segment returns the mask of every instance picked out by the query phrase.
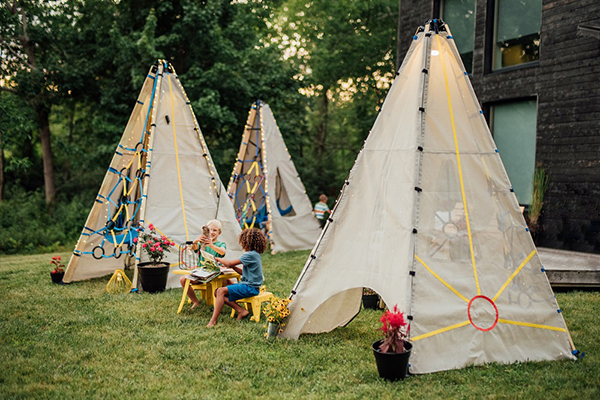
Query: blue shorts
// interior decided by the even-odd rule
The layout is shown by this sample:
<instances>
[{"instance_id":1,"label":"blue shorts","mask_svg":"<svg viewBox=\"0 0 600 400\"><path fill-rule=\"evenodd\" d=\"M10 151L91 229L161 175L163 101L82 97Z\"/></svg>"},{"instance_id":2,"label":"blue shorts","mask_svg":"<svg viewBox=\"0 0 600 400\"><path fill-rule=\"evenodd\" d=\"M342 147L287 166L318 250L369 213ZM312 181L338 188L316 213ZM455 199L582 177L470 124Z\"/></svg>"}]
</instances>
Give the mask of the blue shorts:
<instances>
[{"instance_id":1,"label":"blue shorts","mask_svg":"<svg viewBox=\"0 0 600 400\"><path fill-rule=\"evenodd\" d=\"M228 289L229 293L228 297L229 301L234 301L245 298L255 296L259 294L259 289L245 284L239 283L226 286Z\"/></svg>"}]
</instances>

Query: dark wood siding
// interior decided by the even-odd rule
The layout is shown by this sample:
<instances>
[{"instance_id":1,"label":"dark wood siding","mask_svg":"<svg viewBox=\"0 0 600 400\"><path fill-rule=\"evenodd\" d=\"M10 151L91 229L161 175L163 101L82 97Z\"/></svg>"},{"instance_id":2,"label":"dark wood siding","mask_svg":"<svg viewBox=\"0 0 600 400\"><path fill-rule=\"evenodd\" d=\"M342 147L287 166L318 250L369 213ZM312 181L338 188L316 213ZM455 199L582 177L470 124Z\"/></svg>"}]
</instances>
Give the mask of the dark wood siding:
<instances>
[{"instance_id":1,"label":"dark wood siding","mask_svg":"<svg viewBox=\"0 0 600 400\"><path fill-rule=\"evenodd\" d=\"M551 182L543 203L542 230L536 237L537 244L548 247L600 253L600 39L593 35L584 35L578 31L578 24L600 27L600 0L543 0L540 54L539 62L501 71L490 71L489 64L494 5L494 0L477 0L476 7L472 83L483 109L489 104L531 97L538 98L536 159L546 170ZM433 16L435 1L425 2L402 2L400 21L400 51L403 55L407 51L415 29Z\"/></svg>"}]
</instances>

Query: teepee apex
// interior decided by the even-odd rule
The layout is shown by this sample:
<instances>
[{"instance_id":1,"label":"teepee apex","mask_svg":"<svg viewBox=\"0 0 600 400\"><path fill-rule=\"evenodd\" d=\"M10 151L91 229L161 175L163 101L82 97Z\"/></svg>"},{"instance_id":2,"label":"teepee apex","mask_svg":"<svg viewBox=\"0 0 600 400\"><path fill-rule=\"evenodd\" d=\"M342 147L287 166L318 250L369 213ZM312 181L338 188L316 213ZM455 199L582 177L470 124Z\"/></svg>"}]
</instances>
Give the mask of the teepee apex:
<instances>
[{"instance_id":1,"label":"teepee apex","mask_svg":"<svg viewBox=\"0 0 600 400\"><path fill-rule=\"evenodd\" d=\"M289 153L269 105L259 100L252 104L245 127L239 151L228 186L227 192L233 204L237 220L242 228L257 227L265 230L270 241L273 253L294 250L312 249L321 231L318 224L312 213L312 206Z\"/></svg>"},{"instance_id":2,"label":"teepee apex","mask_svg":"<svg viewBox=\"0 0 600 400\"><path fill-rule=\"evenodd\" d=\"M425 373L487 363L562 359L573 358L574 346L522 215L515 195L447 25L438 19L419 28L370 134L356 160L329 221L292 290L291 316L283 333L285 337L296 338L303 333L327 332L348 323L360 310L362 287L369 287L378 292L389 307L396 305L409 316L412 343L411 373Z\"/></svg>"},{"instance_id":3,"label":"teepee apex","mask_svg":"<svg viewBox=\"0 0 600 400\"><path fill-rule=\"evenodd\" d=\"M141 257L141 249L136 247L134 241L141 227L153 224L159 232L178 245L194 239L202 233L202 226L212 219L219 219L222 224L222 241L227 242L227 256L242 255L237 239L240 229L235 218L186 94L172 66L165 61L160 60L150 68L129 120L89 215L65 273L65 282L77 281L106 275L126 265L137 265ZM173 269L178 267L179 247L165 257ZM179 286L179 276L170 273L167 287Z\"/></svg>"}]
</instances>

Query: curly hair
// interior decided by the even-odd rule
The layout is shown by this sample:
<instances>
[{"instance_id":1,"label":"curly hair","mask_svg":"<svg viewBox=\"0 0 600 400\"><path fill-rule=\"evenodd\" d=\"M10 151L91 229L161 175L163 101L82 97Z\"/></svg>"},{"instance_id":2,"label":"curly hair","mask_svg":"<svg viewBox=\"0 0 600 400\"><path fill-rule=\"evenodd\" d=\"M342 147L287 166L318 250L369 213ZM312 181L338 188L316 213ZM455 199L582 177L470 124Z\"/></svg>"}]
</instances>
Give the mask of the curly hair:
<instances>
[{"instance_id":1,"label":"curly hair","mask_svg":"<svg viewBox=\"0 0 600 400\"><path fill-rule=\"evenodd\" d=\"M253 250L261 254L266 250L268 243L267 239L261 230L254 228L243 230L239 237L239 243L245 251L251 251Z\"/></svg>"}]
</instances>

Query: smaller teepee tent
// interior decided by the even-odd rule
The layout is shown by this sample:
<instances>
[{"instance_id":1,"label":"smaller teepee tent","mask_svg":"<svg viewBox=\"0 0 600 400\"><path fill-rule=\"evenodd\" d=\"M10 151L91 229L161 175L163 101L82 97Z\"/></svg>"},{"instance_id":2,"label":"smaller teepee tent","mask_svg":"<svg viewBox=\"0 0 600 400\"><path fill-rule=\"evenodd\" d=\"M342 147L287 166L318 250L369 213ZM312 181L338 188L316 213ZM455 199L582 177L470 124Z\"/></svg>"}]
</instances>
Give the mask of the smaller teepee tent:
<instances>
[{"instance_id":1,"label":"smaller teepee tent","mask_svg":"<svg viewBox=\"0 0 600 400\"><path fill-rule=\"evenodd\" d=\"M292 291L291 315L282 336L296 339L300 334L327 332L349 323L360 310L362 289L366 286L378 292L389 307L396 305L405 312L410 323L410 339L413 343L410 372L426 373L492 362L538 361L573 358L574 347L499 155L448 27L443 22L434 20L419 29L385 100L380 113L348 177L332 215Z\"/></svg>"},{"instance_id":2,"label":"smaller teepee tent","mask_svg":"<svg viewBox=\"0 0 600 400\"><path fill-rule=\"evenodd\" d=\"M321 232L318 223L312 213L312 206L287 149L269 105L259 100L251 106L238 155L227 190L229 196L232 201L238 222L242 228L257 227L265 230L270 241L273 253L294 250L303 250L312 248Z\"/></svg>"},{"instance_id":3,"label":"smaller teepee tent","mask_svg":"<svg viewBox=\"0 0 600 400\"><path fill-rule=\"evenodd\" d=\"M64 281L69 282L104 276L122 267L125 259L134 260L135 266L144 257L139 246L133 243L141 228L153 224L159 232L178 245L194 239L202 233L202 226L214 218L222 222L222 236L218 239L227 243L227 256L235 258L243 253L236 238L241 231L216 170L188 99L172 66L164 61L159 61L149 71L129 120L66 270ZM170 262L172 268L177 268L180 248L175 247L164 261ZM166 287L179 286L179 276L171 273Z\"/></svg>"}]
</instances>

